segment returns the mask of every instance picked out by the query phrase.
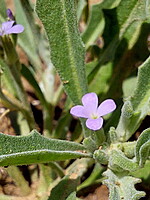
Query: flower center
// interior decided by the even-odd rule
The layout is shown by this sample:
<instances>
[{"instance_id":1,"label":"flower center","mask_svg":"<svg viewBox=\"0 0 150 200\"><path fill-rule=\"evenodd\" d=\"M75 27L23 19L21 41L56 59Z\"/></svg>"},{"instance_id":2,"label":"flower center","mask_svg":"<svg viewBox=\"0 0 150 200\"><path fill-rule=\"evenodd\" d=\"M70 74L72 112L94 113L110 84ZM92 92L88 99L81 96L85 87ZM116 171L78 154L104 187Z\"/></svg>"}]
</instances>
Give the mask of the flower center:
<instances>
[{"instance_id":1,"label":"flower center","mask_svg":"<svg viewBox=\"0 0 150 200\"><path fill-rule=\"evenodd\" d=\"M90 117L92 118L90 119L98 119L99 118L97 114L96 113L92 113Z\"/></svg>"}]
</instances>

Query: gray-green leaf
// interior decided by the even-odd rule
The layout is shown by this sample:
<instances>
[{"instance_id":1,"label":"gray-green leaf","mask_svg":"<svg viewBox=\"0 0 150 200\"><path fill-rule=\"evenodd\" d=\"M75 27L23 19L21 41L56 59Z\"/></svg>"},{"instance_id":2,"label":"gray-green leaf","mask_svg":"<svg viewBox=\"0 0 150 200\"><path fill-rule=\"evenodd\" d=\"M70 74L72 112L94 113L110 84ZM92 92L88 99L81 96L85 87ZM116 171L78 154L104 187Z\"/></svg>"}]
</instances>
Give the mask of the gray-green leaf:
<instances>
[{"instance_id":1,"label":"gray-green leaf","mask_svg":"<svg viewBox=\"0 0 150 200\"><path fill-rule=\"evenodd\" d=\"M105 20L103 14L103 9L111 9L118 6L121 0L106 0L108 1L103 1L98 4L92 5L90 9L90 13L87 26L85 31L83 32L82 37L83 40L85 44L86 48L93 44L98 37L103 32L105 24Z\"/></svg>"},{"instance_id":2,"label":"gray-green leaf","mask_svg":"<svg viewBox=\"0 0 150 200\"><path fill-rule=\"evenodd\" d=\"M72 200L77 199L73 197L75 196L76 198L76 193L73 191L76 191L76 188L79 180L77 179L72 179L68 177L70 176L65 176L52 190L49 198L47 199L50 200L54 200L59 199L64 200L68 199L66 200Z\"/></svg>"},{"instance_id":3,"label":"gray-green leaf","mask_svg":"<svg viewBox=\"0 0 150 200\"><path fill-rule=\"evenodd\" d=\"M39 59L38 50L37 28L34 22L33 12L30 10L32 10L30 6L29 1L25 0L20 1L16 0L14 0L15 10L15 15L17 23L23 25L25 29L24 32L19 35L18 42L28 56L29 59L32 64L35 68L35 69L39 71L41 66L40 57Z\"/></svg>"},{"instance_id":4,"label":"gray-green leaf","mask_svg":"<svg viewBox=\"0 0 150 200\"><path fill-rule=\"evenodd\" d=\"M146 161L150 154L150 128L149 128L145 130L144 130L139 137L137 141L136 148L136 157L138 164L139 162L140 167L143 167Z\"/></svg>"},{"instance_id":5,"label":"gray-green leaf","mask_svg":"<svg viewBox=\"0 0 150 200\"><path fill-rule=\"evenodd\" d=\"M132 159L127 158L121 150L114 150L116 149L113 150L110 152L109 165L108 165L110 169L114 170L115 171L121 172L122 171L134 171L138 169L138 166L136 162Z\"/></svg>"},{"instance_id":6,"label":"gray-green leaf","mask_svg":"<svg viewBox=\"0 0 150 200\"><path fill-rule=\"evenodd\" d=\"M125 176L121 174L116 174L112 171L108 169L107 171L102 174L108 178L102 182L109 187L109 200L123 200L121 199L128 200L137 200L144 196L145 196L145 192L139 191L136 190L134 186L137 183L141 182L141 180L130 176Z\"/></svg>"},{"instance_id":7,"label":"gray-green leaf","mask_svg":"<svg viewBox=\"0 0 150 200\"><path fill-rule=\"evenodd\" d=\"M140 125L142 121L150 112L150 57L139 67L138 74L137 84L135 90L133 94L125 103L122 109L122 112L118 126L116 130L117 133L119 138L123 141L127 141L137 129Z\"/></svg>"},{"instance_id":8,"label":"gray-green leaf","mask_svg":"<svg viewBox=\"0 0 150 200\"><path fill-rule=\"evenodd\" d=\"M42 136L35 130L34 130L27 136L13 136L7 135L0 133L0 166L15 165L20 165L36 163L46 163L50 161L55 161L62 160L79 158L84 157L89 157L89 154L87 154L82 152L85 148L80 144L73 142L66 141L53 139L49 139Z\"/></svg>"},{"instance_id":9,"label":"gray-green leaf","mask_svg":"<svg viewBox=\"0 0 150 200\"><path fill-rule=\"evenodd\" d=\"M85 53L83 45L80 36L77 26L76 12L75 7L75 2L68 0L63 1L59 0L55 1L51 0L38 0L36 4L36 10L46 30L50 45L51 55L51 59L59 74L63 83L67 93L75 104L79 104L81 102L81 98L87 91L87 86L84 65L84 59Z\"/></svg>"}]
</instances>

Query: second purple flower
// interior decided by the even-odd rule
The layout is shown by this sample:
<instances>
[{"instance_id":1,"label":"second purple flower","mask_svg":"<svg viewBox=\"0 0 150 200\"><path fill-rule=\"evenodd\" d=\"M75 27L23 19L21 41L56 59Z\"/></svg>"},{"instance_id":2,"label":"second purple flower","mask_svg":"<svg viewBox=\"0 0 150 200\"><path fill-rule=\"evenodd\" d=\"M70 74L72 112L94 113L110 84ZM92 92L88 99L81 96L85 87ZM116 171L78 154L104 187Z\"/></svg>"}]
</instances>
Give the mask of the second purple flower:
<instances>
[{"instance_id":1,"label":"second purple flower","mask_svg":"<svg viewBox=\"0 0 150 200\"><path fill-rule=\"evenodd\" d=\"M15 21L6 21L8 22L3 22L1 27L0 30L0 36L11 34L16 34L20 33L24 31L24 27L21 25L20 24L14 25Z\"/></svg>"}]
</instances>

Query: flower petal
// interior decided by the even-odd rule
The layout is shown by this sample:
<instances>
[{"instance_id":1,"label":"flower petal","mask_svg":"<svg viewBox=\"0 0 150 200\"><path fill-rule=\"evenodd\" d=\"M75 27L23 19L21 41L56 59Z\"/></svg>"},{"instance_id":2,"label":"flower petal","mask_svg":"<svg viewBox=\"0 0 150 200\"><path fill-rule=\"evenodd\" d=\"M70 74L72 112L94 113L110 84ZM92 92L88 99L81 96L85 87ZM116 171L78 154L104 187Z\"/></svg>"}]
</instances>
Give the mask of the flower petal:
<instances>
[{"instance_id":1,"label":"flower petal","mask_svg":"<svg viewBox=\"0 0 150 200\"><path fill-rule=\"evenodd\" d=\"M88 115L87 115L84 107L82 106L79 105L72 107L70 111L71 114L77 117L88 118Z\"/></svg>"},{"instance_id":2,"label":"flower petal","mask_svg":"<svg viewBox=\"0 0 150 200\"><path fill-rule=\"evenodd\" d=\"M116 108L116 104L115 103L112 99L108 99L104 101L99 105L99 106L97 111L99 116L103 116L115 110Z\"/></svg>"},{"instance_id":3,"label":"flower petal","mask_svg":"<svg viewBox=\"0 0 150 200\"><path fill-rule=\"evenodd\" d=\"M85 94L82 98L82 102L86 110L89 115L89 117L91 113L95 113L97 109L98 105L98 98L96 94L94 93L89 93Z\"/></svg>"},{"instance_id":4,"label":"flower petal","mask_svg":"<svg viewBox=\"0 0 150 200\"><path fill-rule=\"evenodd\" d=\"M14 26L5 32L5 34L9 34L14 33L15 34L20 33L24 31L24 27L21 25L14 25Z\"/></svg>"},{"instance_id":5,"label":"flower petal","mask_svg":"<svg viewBox=\"0 0 150 200\"><path fill-rule=\"evenodd\" d=\"M15 21L6 21L8 22L3 22L2 25L2 27L1 27L4 32L11 28L13 25Z\"/></svg>"},{"instance_id":6,"label":"flower petal","mask_svg":"<svg viewBox=\"0 0 150 200\"><path fill-rule=\"evenodd\" d=\"M103 123L103 118L99 117L101 118L95 119L87 119L86 124L87 127L92 130L98 130L102 127Z\"/></svg>"}]
</instances>

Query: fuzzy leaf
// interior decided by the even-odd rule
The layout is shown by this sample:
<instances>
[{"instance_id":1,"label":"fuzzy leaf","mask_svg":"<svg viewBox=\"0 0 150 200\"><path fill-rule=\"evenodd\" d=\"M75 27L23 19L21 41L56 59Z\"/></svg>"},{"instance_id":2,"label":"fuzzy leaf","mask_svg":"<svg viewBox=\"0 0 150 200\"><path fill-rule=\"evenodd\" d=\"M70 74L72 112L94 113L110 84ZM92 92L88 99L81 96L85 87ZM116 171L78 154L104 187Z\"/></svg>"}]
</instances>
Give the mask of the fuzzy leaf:
<instances>
[{"instance_id":1,"label":"fuzzy leaf","mask_svg":"<svg viewBox=\"0 0 150 200\"><path fill-rule=\"evenodd\" d=\"M34 89L35 91L35 93L39 100L41 101L42 105L46 106L47 104L47 102L37 82L32 72L29 67L27 67L23 65L22 64L21 73L24 77L31 85Z\"/></svg>"},{"instance_id":2,"label":"fuzzy leaf","mask_svg":"<svg viewBox=\"0 0 150 200\"><path fill-rule=\"evenodd\" d=\"M77 4L77 16L78 22L80 20L82 13L87 4L86 0L79 0Z\"/></svg>"},{"instance_id":3,"label":"fuzzy leaf","mask_svg":"<svg viewBox=\"0 0 150 200\"><path fill-rule=\"evenodd\" d=\"M80 36L77 26L76 12L75 7L75 2L68 0L63 1L59 0L58 1L48 0L37 0L36 7L36 11L44 26L47 33L48 39L50 44L51 56L52 61L58 72L64 85L65 89L67 93L75 104L79 104L81 101L81 97L87 92L86 75L85 77L84 60L85 52Z\"/></svg>"},{"instance_id":4,"label":"fuzzy leaf","mask_svg":"<svg viewBox=\"0 0 150 200\"><path fill-rule=\"evenodd\" d=\"M59 199L64 200L69 199L67 200L72 200L74 199L74 195L76 194L72 194L76 189L78 183L78 179L72 179L68 177L70 176L66 176L52 189L50 197L49 196L48 200L54 200Z\"/></svg>"},{"instance_id":5,"label":"fuzzy leaf","mask_svg":"<svg viewBox=\"0 0 150 200\"><path fill-rule=\"evenodd\" d=\"M77 190L79 191L83 189L83 188L87 188L89 186L93 184L93 182L94 182L98 179L102 178L102 172L106 171L105 170L105 168L101 165L98 163L96 163L93 169L93 170L87 179L78 186Z\"/></svg>"},{"instance_id":6,"label":"fuzzy leaf","mask_svg":"<svg viewBox=\"0 0 150 200\"><path fill-rule=\"evenodd\" d=\"M62 160L79 158L83 157L87 157L90 155L88 154L81 153L84 149L83 145L78 144L78 143L60 140L53 139L49 139L42 136L35 130L34 130L27 136L13 136L7 135L0 133L0 166L15 165L20 165L36 163L46 163L50 161L55 161Z\"/></svg>"},{"instance_id":7,"label":"fuzzy leaf","mask_svg":"<svg viewBox=\"0 0 150 200\"><path fill-rule=\"evenodd\" d=\"M100 2L100 5L93 5L91 9L90 10L90 15L87 27L85 31L86 32L83 32L82 36L83 42L84 42L87 49L88 49L89 46L93 44L99 35L102 34L103 28L104 30L105 21L103 15L101 4Z\"/></svg>"},{"instance_id":8,"label":"fuzzy leaf","mask_svg":"<svg viewBox=\"0 0 150 200\"><path fill-rule=\"evenodd\" d=\"M143 167L147 159L150 155L150 128L149 128L145 130L144 130L139 137L137 141L136 148L136 157L138 164L139 162L140 167Z\"/></svg>"},{"instance_id":9,"label":"fuzzy leaf","mask_svg":"<svg viewBox=\"0 0 150 200\"><path fill-rule=\"evenodd\" d=\"M149 171L150 167L150 159L148 162L147 160L143 168L141 168L135 171L130 173L130 175L131 175L138 178L143 179L141 180L145 183L144 184L146 183L149 184L150 180L150 176L148 175L150 175Z\"/></svg>"},{"instance_id":10,"label":"fuzzy leaf","mask_svg":"<svg viewBox=\"0 0 150 200\"><path fill-rule=\"evenodd\" d=\"M138 166L136 162L132 159L127 158L122 151L118 150L112 150L110 153L109 164L109 168L113 169L112 170L120 172L121 171L134 171L138 169Z\"/></svg>"},{"instance_id":11,"label":"fuzzy leaf","mask_svg":"<svg viewBox=\"0 0 150 200\"><path fill-rule=\"evenodd\" d=\"M5 0L1 0L0 13L0 22L3 22L3 20L6 21L4 20L7 16L6 15L6 7Z\"/></svg>"},{"instance_id":12,"label":"fuzzy leaf","mask_svg":"<svg viewBox=\"0 0 150 200\"><path fill-rule=\"evenodd\" d=\"M123 94L124 98L126 98L132 95L135 87L136 87L137 81L137 77L133 77L126 79L123 83Z\"/></svg>"},{"instance_id":13,"label":"fuzzy leaf","mask_svg":"<svg viewBox=\"0 0 150 200\"><path fill-rule=\"evenodd\" d=\"M103 9L111 9L115 7L117 7L121 0L108 0L106 1L102 1L102 2L98 4L92 5L90 9L90 13L87 26L85 31L83 32L82 37L83 40L85 44L86 48L87 48L94 43L96 39L97 39L99 35L101 35L104 29L105 24L105 20L103 14Z\"/></svg>"},{"instance_id":14,"label":"fuzzy leaf","mask_svg":"<svg viewBox=\"0 0 150 200\"><path fill-rule=\"evenodd\" d=\"M96 75L92 81L89 86L89 90L90 92L94 92L98 94L102 94L107 92L108 88L108 81L110 78L112 74L112 63L107 63L106 65L102 65ZM87 70L88 68L89 63L87 66Z\"/></svg>"},{"instance_id":15,"label":"fuzzy leaf","mask_svg":"<svg viewBox=\"0 0 150 200\"><path fill-rule=\"evenodd\" d=\"M135 66L135 63L127 67L125 56L129 56L124 54L134 46L138 39L140 34L142 34L143 29L142 25L150 20L148 9L149 11L150 1L145 0L141 1L133 0L121 0L120 4L114 9L107 10L103 10L105 15L106 23L104 32L103 36L104 40L104 47L102 50L98 64L94 68L88 78L89 82L92 82L93 80L98 83L100 77L96 75L98 72L101 66L109 62L115 61L114 71L111 82L111 86L108 92L109 97L115 96L115 94L120 94L121 86L120 88L121 83L129 74L129 69L131 72L131 67ZM141 47L144 43L138 45ZM118 48L119 44L122 45ZM124 58L124 62L122 61ZM148 38L148 32L147 35ZM141 53L138 54L141 55ZM131 62L128 63L131 64ZM121 52L120 50L121 47Z\"/></svg>"},{"instance_id":16,"label":"fuzzy leaf","mask_svg":"<svg viewBox=\"0 0 150 200\"><path fill-rule=\"evenodd\" d=\"M82 159L78 159L75 161L67 168L65 173L66 175L63 179L59 180L55 180L55 182L51 185L50 190L53 191L53 195L51 196L51 195L49 196L54 198L54 199L64 199L67 195L69 200L74 200L75 192L73 192L77 189L75 189L77 185L81 182L81 178L88 170L88 168L93 166L94 162L94 160L90 158L80 158ZM60 190L60 188L64 188L59 192L58 194L58 190ZM58 197L60 197L60 193L62 195L61 198ZM49 198L50 200L52 199L50 198ZM79 198L75 199L77 200ZM69 199L72 198L74 199ZM74 195L72 194L74 193ZM56 198L57 196L58 198Z\"/></svg>"},{"instance_id":17,"label":"fuzzy leaf","mask_svg":"<svg viewBox=\"0 0 150 200\"><path fill-rule=\"evenodd\" d=\"M139 67L138 74L137 84L134 92L132 96L126 100L122 109L122 112L118 126L116 130L117 133L119 138L123 141L127 141L137 129L140 125L142 121L146 116L150 114L150 68L150 57Z\"/></svg>"},{"instance_id":18,"label":"fuzzy leaf","mask_svg":"<svg viewBox=\"0 0 150 200\"><path fill-rule=\"evenodd\" d=\"M25 0L20 1L16 0L14 0L15 10L15 15L17 23L23 25L25 29L24 32L19 35L18 40L19 45L21 46L27 55L35 69L39 70L41 66L41 64L38 53L38 40L36 36L37 36L37 28L34 22L34 19L32 9L30 6L29 1Z\"/></svg>"},{"instance_id":19,"label":"fuzzy leaf","mask_svg":"<svg viewBox=\"0 0 150 200\"><path fill-rule=\"evenodd\" d=\"M125 176L122 174L116 174L112 171L108 169L107 171L102 174L108 178L102 182L109 187L109 200L123 200L121 199L128 200L137 200L146 195L145 194L145 193L141 191L137 191L134 186L137 183L141 182L141 180L130 176Z\"/></svg>"},{"instance_id":20,"label":"fuzzy leaf","mask_svg":"<svg viewBox=\"0 0 150 200\"><path fill-rule=\"evenodd\" d=\"M0 66L1 66L3 71L1 79L2 78L2 80L1 80L3 85L3 89L4 87L6 88L7 86L7 89L12 95L17 96L17 94L18 86L16 81L13 76L9 67L1 58L0 61Z\"/></svg>"}]
</instances>

